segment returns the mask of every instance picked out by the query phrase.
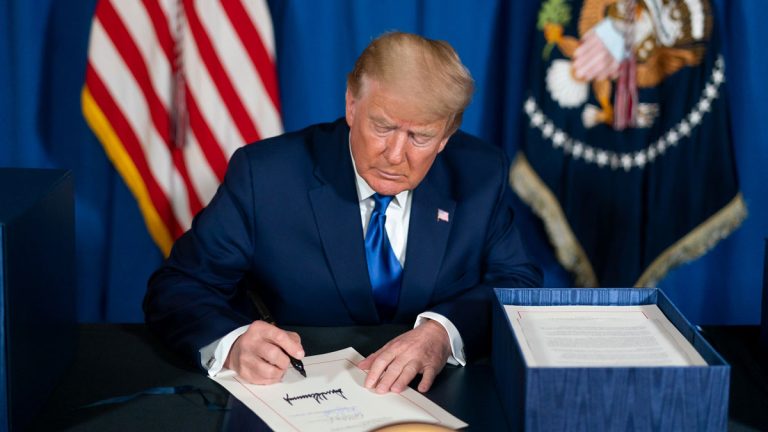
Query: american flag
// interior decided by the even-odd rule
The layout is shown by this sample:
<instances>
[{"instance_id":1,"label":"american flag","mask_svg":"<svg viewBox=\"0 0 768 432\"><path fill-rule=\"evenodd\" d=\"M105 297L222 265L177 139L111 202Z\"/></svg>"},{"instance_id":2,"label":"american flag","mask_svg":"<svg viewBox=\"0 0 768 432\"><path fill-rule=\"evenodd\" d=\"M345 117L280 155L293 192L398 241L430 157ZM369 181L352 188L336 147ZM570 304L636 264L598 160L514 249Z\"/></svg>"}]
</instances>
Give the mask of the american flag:
<instances>
[{"instance_id":1,"label":"american flag","mask_svg":"<svg viewBox=\"0 0 768 432\"><path fill-rule=\"evenodd\" d=\"M437 221L440 222L440 221L445 222L449 222L449 213L446 211L442 209L438 209L437 212Z\"/></svg>"},{"instance_id":2,"label":"american flag","mask_svg":"<svg viewBox=\"0 0 768 432\"><path fill-rule=\"evenodd\" d=\"M152 238L167 256L174 240L190 227L193 216L209 202L223 178L230 155L241 146L282 132L275 62L275 45L270 13L265 0L99 0L91 28L85 85L81 96L84 116L136 199Z\"/></svg>"}]
</instances>

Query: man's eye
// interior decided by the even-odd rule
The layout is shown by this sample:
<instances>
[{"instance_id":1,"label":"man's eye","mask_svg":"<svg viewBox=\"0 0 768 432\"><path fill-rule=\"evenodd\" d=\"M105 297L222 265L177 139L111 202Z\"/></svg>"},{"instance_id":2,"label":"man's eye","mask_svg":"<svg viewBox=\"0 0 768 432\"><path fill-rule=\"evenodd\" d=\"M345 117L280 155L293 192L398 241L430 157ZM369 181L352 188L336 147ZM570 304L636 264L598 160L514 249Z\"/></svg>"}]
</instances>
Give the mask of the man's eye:
<instances>
[{"instance_id":1,"label":"man's eye","mask_svg":"<svg viewBox=\"0 0 768 432\"><path fill-rule=\"evenodd\" d=\"M411 135L411 139L415 146L425 146L429 144L430 142L430 138L422 135Z\"/></svg>"},{"instance_id":2,"label":"man's eye","mask_svg":"<svg viewBox=\"0 0 768 432\"><path fill-rule=\"evenodd\" d=\"M391 131L393 129L392 128L385 126L379 125L375 125L374 128L377 133L383 134Z\"/></svg>"}]
</instances>

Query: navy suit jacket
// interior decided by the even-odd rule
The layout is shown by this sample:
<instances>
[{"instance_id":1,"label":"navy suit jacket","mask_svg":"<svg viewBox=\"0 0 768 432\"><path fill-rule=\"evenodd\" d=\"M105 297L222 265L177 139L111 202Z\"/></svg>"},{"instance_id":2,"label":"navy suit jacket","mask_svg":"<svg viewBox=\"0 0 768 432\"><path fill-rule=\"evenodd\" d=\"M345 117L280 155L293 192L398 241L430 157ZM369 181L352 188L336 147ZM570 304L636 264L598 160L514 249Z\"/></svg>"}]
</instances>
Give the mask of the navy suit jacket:
<instances>
[{"instance_id":1,"label":"navy suit jacket","mask_svg":"<svg viewBox=\"0 0 768 432\"><path fill-rule=\"evenodd\" d=\"M168 344L196 361L200 348L255 319L243 290L256 289L279 324L322 326L351 325L372 325L380 323L367 271L362 227L354 173L348 143L349 129L343 118L333 123L322 124L246 146L232 155L224 182L209 205L195 217L191 229L178 239L164 265L151 276L144 304L146 320ZM413 322L417 314L430 310L448 317L461 333L467 357L486 352L489 343L491 287L541 286L541 271L528 261L513 222L513 213L509 206L508 163L502 151L462 132L455 133L422 182L414 189L401 291L394 323ZM438 208L449 213L449 221L437 219ZM245 288L240 281L247 274L252 282Z\"/></svg>"}]
</instances>

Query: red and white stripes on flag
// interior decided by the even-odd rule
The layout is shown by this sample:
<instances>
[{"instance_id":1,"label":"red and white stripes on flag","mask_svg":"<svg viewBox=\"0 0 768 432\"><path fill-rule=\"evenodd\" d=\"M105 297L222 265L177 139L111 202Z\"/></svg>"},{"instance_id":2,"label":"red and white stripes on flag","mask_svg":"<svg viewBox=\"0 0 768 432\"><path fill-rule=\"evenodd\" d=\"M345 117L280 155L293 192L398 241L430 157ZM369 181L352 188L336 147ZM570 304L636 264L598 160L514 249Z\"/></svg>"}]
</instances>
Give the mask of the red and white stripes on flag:
<instances>
[{"instance_id":1,"label":"red and white stripes on flag","mask_svg":"<svg viewBox=\"0 0 768 432\"><path fill-rule=\"evenodd\" d=\"M166 256L169 252L173 241L190 227L193 216L209 202L223 178L229 158L240 146L282 133L275 62L274 38L270 14L265 0L100 0L97 6L90 36L86 81L82 93L82 107L85 118L138 202L150 234Z\"/></svg>"}]
</instances>

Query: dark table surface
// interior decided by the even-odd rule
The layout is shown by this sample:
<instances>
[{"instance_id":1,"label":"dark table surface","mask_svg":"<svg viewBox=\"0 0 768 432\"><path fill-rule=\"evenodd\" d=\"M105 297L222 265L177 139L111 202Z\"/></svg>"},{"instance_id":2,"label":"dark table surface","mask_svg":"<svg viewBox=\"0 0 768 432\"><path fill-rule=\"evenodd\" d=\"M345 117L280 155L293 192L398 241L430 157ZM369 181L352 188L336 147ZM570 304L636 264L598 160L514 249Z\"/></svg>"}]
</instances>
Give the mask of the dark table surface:
<instances>
[{"instance_id":1,"label":"dark table surface","mask_svg":"<svg viewBox=\"0 0 768 432\"><path fill-rule=\"evenodd\" d=\"M151 336L143 325L92 324L80 326L78 347L74 363L51 396L43 411L32 426L32 430L108 431L243 430L258 430L264 424L217 384L196 370L182 363ZM704 327L704 335L732 366L729 417L729 431L768 431L768 355L758 347L759 329L755 326ZM446 366L426 396L471 426L467 430L503 430L507 428L493 382L491 366L486 360L462 368ZM359 327L327 328L292 328L300 332L306 352L311 355L352 346L365 356L407 328L402 326L382 326L373 328ZM152 387L192 386L199 389L209 401L228 408L225 412L208 409L199 392L151 396L141 396L119 404L85 408L88 404L105 399L142 392Z\"/></svg>"}]
</instances>

